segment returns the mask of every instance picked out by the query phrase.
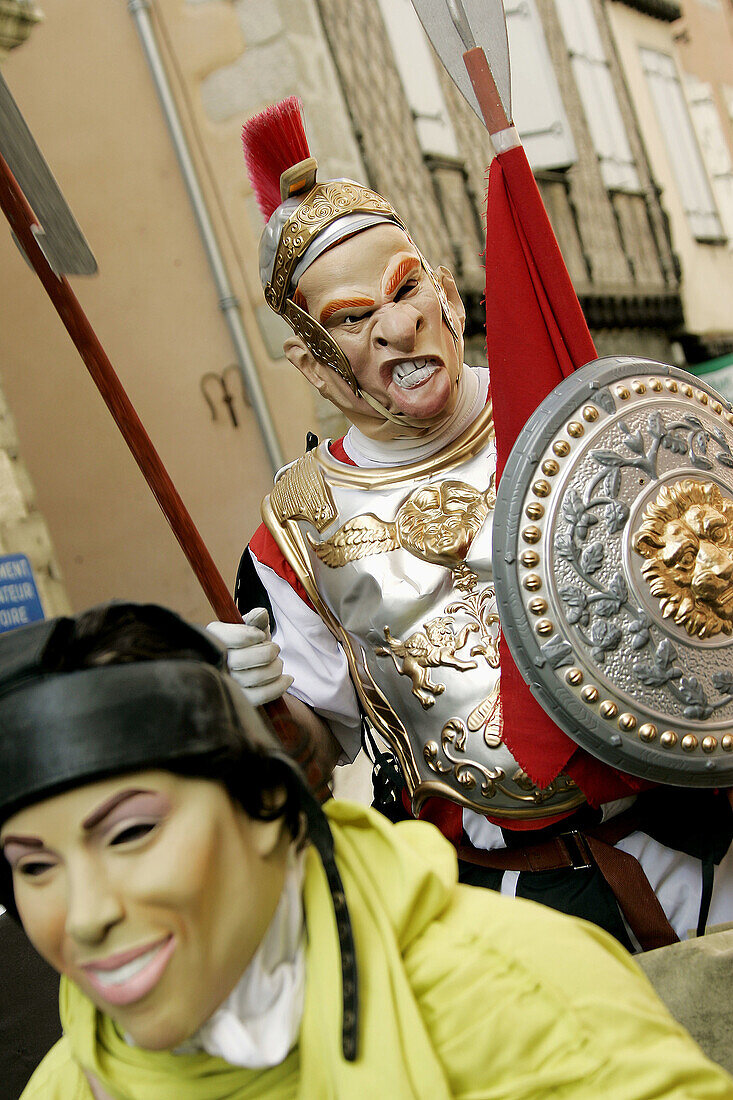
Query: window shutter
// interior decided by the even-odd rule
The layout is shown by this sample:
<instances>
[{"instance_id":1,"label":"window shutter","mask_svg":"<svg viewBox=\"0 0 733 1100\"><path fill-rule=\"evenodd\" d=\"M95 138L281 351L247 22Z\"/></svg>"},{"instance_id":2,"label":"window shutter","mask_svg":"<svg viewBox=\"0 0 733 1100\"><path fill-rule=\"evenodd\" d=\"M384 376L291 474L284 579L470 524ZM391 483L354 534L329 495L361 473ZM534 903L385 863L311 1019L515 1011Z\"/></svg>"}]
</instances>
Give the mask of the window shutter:
<instances>
[{"instance_id":1,"label":"window shutter","mask_svg":"<svg viewBox=\"0 0 733 1100\"><path fill-rule=\"evenodd\" d=\"M456 138L439 81L432 52L424 31L410 0L378 0L379 6L408 103L414 116L418 139L423 153L456 158L459 154Z\"/></svg>"},{"instance_id":2,"label":"window shutter","mask_svg":"<svg viewBox=\"0 0 733 1100\"><path fill-rule=\"evenodd\" d=\"M534 0L504 0L511 61L513 120L521 136L531 167L536 170L568 167L577 160L575 144L550 59L542 25Z\"/></svg>"},{"instance_id":3,"label":"window shutter","mask_svg":"<svg viewBox=\"0 0 733 1100\"><path fill-rule=\"evenodd\" d=\"M571 58L573 71L583 105L592 141L599 160L602 177L607 188L628 191L639 191L640 182L604 49L590 0L556 0L558 15Z\"/></svg>"},{"instance_id":4,"label":"window shutter","mask_svg":"<svg viewBox=\"0 0 733 1100\"><path fill-rule=\"evenodd\" d=\"M641 60L664 139L670 162L691 231L697 240L722 240L724 235L698 145L687 105L672 57L655 50L640 48Z\"/></svg>"},{"instance_id":5,"label":"window shutter","mask_svg":"<svg viewBox=\"0 0 733 1100\"><path fill-rule=\"evenodd\" d=\"M685 75L685 89L693 124L711 183L724 231L729 241L733 241L733 162L725 138L720 116L711 85L692 75Z\"/></svg>"}]
</instances>

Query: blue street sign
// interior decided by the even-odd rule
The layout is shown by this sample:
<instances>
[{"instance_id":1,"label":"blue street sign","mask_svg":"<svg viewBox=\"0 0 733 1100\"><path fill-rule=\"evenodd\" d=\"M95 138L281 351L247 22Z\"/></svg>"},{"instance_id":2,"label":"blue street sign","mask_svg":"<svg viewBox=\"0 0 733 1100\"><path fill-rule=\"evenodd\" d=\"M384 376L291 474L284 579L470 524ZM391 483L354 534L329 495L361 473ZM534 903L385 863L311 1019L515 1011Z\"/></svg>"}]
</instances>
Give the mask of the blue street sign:
<instances>
[{"instance_id":1,"label":"blue street sign","mask_svg":"<svg viewBox=\"0 0 733 1100\"><path fill-rule=\"evenodd\" d=\"M0 634L12 629L45 618L39 595L28 558L22 554L0 556Z\"/></svg>"}]
</instances>

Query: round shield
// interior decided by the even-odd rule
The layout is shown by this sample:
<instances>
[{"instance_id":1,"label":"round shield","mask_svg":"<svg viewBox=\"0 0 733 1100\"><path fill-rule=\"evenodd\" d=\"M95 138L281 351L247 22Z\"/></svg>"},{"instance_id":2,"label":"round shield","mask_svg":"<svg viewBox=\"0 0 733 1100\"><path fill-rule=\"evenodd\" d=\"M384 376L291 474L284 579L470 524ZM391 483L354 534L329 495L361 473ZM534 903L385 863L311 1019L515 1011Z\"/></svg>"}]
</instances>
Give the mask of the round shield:
<instances>
[{"instance_id":1,"label":"round shield","mask_svg":"<svg viewBox=\"0 0 733 1100\"><path fill-rule=\"evenodd\" d=\"M728 402L700 379L676 368L640 358L610 357L593 361L563 381L536 410L517 439L500 482L495 508L493 558L498 605L504 633L515 661L539 702L573 741L604 762L642 778L685 786L733 786L733 414Z\"/></svg>"}]
</instances>

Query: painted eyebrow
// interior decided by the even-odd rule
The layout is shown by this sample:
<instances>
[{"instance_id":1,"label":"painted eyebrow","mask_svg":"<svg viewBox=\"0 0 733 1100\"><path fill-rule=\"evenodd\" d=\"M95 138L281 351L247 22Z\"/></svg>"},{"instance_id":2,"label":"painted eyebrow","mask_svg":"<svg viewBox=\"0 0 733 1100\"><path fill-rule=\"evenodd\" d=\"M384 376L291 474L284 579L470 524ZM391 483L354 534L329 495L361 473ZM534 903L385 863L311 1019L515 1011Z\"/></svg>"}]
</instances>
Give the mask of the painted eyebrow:
<instances>
[{"instance_id":1,"label":"painted eyebrow","mask_svg":"<svg viewBox=\"0 0 733 1100\"><path fill-rule=\"evenodd\" d=\"M24 836L9 834L2 839L1 845L4 850L9 844L15 844L35 850L45 848L43 841L36 837Z\"/></svg>"},{"instance_id":2,"label":"painted eyebrow","mask_svg":"<svg viewBox=\"0 0 733 1100\"><path fill-rule=\"evenodd\" d=\"M338 311L345 308L355 308L372 307L376 304L373 299L365 297L356 296L351 298L333 300L326 305L321 312L320 317L321 324L323 324L329 319Z\"/></svg>"},{"instance_id":3,"label":"painted eyebrow","mask_svg":"<svg viewBox=\"0 0 733 1100\"><path fill-rule=\"evenodd\" d=\"M101 823L117 806L130 799L141 794L149 794L153 792L135 788L119 792L96 809L82 822L82 826L85 831L89 831ZM44 849L48 846L39 837L9 834L0 841L0 848L5 849L10 843L36 850Z\"/></svg>"},{"instance_id":4,"label":"painted eyebrow","mask_svg":"<svg viewBox=\"0 0 733 1100\"><path fill-rule=\"evenodd\" d=\"M148 794L153 792L142 789L136 788L131 788L119 792L93 811L82 823L82 827L85 831L89 831L101 823L118 805L127 800L141 794Z\"/></svg>"},{"instance_id":5,"label":"painted eyebrow","mask_svg":"<svg viewBox=\"0 0 733 1100\"><path fill-rule=\"evenodd\" d=\"M389 278L385 287L385 293L389 296L396 290L404 279L416 269L420 268L420 262L417 257L408 257L401 260L396 269Z\"/></svg>"}]
</instances>

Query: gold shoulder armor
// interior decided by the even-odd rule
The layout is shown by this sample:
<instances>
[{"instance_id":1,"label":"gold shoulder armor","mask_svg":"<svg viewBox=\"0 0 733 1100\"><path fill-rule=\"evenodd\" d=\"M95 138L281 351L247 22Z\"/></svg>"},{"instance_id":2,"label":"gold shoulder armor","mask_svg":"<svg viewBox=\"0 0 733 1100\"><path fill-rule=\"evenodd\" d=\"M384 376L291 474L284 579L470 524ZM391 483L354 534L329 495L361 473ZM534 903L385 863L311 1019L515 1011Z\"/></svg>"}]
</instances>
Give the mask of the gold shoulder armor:
<instances>
[{"instance_id":1,"label":"gold shoulder armor","mask_svg":"<svg viewBox=\"0 0 733 1100\"><path fill-rule=\"evenodd\" d=\"M284 472L275 484L269 498L270 507L273 515L281 525L292 519L303 519L313 524L320 534L337 518L337 512L330 489L323 476L318 461L316 448L303 456Z\"/></svg>"}]
</instances>

